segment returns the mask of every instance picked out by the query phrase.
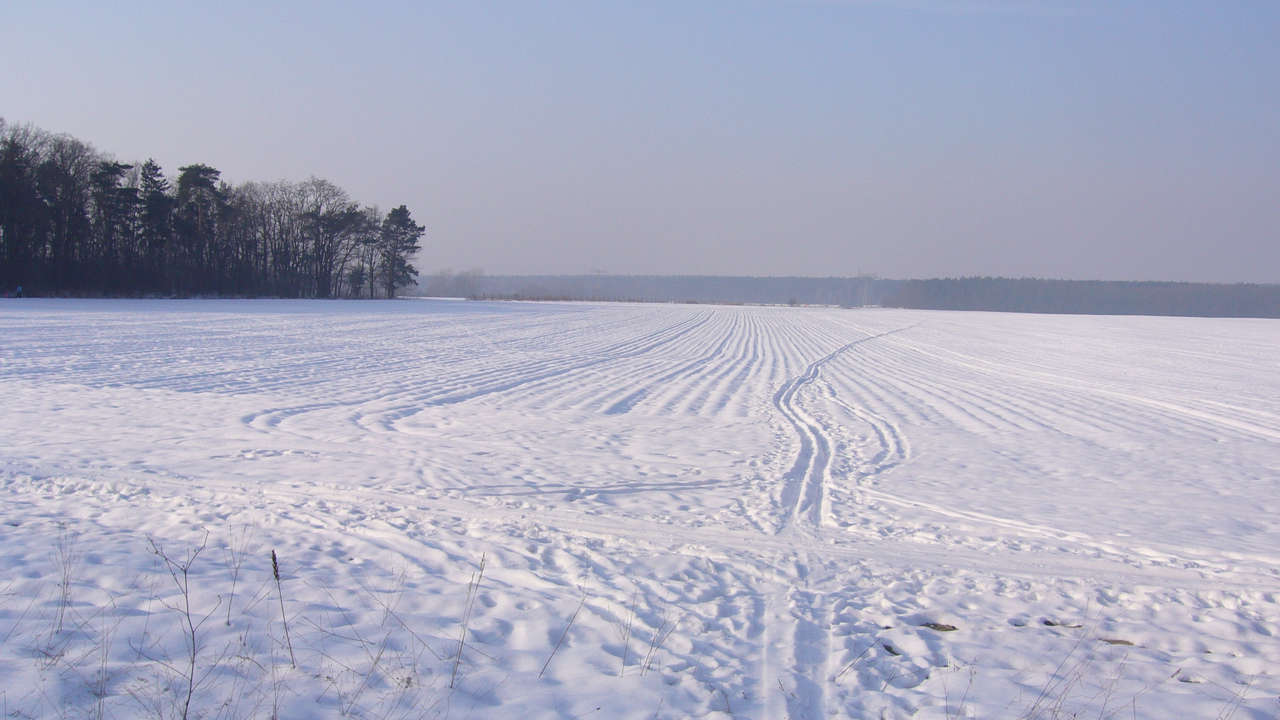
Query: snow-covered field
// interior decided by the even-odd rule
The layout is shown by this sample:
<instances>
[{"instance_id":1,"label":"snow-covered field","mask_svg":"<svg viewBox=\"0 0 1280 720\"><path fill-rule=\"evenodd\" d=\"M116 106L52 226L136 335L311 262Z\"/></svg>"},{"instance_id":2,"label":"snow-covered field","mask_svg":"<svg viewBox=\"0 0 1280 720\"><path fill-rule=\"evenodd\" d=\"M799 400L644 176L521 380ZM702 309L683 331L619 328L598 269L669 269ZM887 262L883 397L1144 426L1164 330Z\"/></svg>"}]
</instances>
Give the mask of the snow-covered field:
<instances>
[{"instance_id":1,"label":"snow-covered field","mask_svg":"<svg viewBox=\"0 0 1280 720\"><path fill-rule=\"evenodd\" d=\"M1054 316L839 309L448 302L0 300L0 705L6 717L188 717L551 718L1274 718L1280 716L1280 321Z\"/></svg>"}]
</instances>

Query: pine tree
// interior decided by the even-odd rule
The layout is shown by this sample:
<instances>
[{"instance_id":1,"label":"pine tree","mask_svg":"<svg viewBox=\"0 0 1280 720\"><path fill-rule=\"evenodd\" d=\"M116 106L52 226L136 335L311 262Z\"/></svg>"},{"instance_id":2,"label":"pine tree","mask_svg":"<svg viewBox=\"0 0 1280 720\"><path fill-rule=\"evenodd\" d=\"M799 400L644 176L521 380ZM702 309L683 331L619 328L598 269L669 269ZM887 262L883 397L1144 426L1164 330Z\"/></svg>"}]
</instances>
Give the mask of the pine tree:
<instances>
[{"instance_id":1,"label":"pine tree","mask_svg":"<svg viewBox=\"0 0 1280 720\"><path fill-rule=\"evenodd\" d=\"M174 224L177 256L169 270L169 276L176 279L176 292L206 292L216 289L217 279L214 275L214 257L218 249L218 226L225 203L225 197L218 185L220 171L206 165L196 164L179 168Z\"/></svg>"},{"instance_id":2,"label":"pine tree","mask_svg":"<svg viewBox=\"0 0 1280 720\"><path fill-rule=\"evenodd\" d=\"M109 160L100 161L91 176L93 211L92 220L95 244L88 259L97 265L99 288L112 293L119 292L127 286L124 275L132 265L136 238L135 233L139 199L136 188L121 185L125 175L134 166Z\"/></svg>"},{"instance_id":3,"label":"pine tree","mask_svg":"<svg viewBox=\"0 0 1280 720\"><path fill-rule=\"evenodd\" d=\"M426 229L413 221L406 206L402 205L389 212L382 224L381 235L379 246L380 260L380 277L388 298L394 297L397 288L413 284L419 272L409 261L410 257L420 249L419 241Z\"/></svg>"},{"instance_id":4,"label":"pine tree","mask_svg":"<svg viewBox=\"0 0 1280 720\"><path fill-rule=\"evenodd\" d=\"M172 232L172 214L175 203L170 191L170 184L163 174L159 165L152 159L148 159L140 167L140 200L142 207L140 225L140 239L143 258L142 279L140 286L150 290L159 290L164 285L161 281L166 271L166 255L171 250Z\"/></svg>"}]
</instances>

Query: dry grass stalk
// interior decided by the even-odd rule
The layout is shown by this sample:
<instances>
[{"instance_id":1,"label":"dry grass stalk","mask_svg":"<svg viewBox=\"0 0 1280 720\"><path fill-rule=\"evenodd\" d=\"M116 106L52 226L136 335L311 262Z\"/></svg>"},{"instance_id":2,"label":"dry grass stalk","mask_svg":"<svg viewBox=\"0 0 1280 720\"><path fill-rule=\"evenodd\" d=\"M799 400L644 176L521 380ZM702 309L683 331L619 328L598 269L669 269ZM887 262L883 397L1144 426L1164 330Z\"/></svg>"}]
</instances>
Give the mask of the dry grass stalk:
<instances>
[{"instance_id":1,"label":"dry grass stalk","mask_svg":"<svg viewBox=\"0 0 1280 720\"><path fill-rule=\"evenodd\" d=\"M638 601L638 590L633 592L632 601L629 612L623 625L620 632L622 643L622 653L621 664L618 677L623 677L629 654L630 641L632 634Z\"/></svg>"},{"instance_id":2,"label":"dry grass stalk","mask_svg":"<svg viewBox=\"0 0 1280 720\"><path fill-rule=\"evenodd\" d=\"M568 623L559 638L551 653L538 674L538 678L541 679L564 641L585 603L587 596L585 590L579 604L570 618Z\"/></svg>"},{"instance_id":3,"label":"dry grass stalk","mask_svg":"<svg viewBox=\"0 0 1280 720\"><path fill-rule=\"evenodd\" d=\"M277 588L280 605L283 626L291 661L291 667L296 668L296 662L289 632L287 618L285 611L282 588L277 555L274 549L271 550L271 558L273 575Z\"/></svg>"},{"instance_id":4,"label":"dry grass stalk","mask_svg":"<svg viewBox=\"0 0 1280 720\"><path fill-rule=\"evenodd\" d=\"M482 554L478 570L473 574L468 587L467 599L463 617L460 626L460 633L458 645L450 680L449 687L451 691L455 686L459 669L462 661L463 653L476 598L485 567L486 561L486 554Z\"/></svg>"}]
</instances>

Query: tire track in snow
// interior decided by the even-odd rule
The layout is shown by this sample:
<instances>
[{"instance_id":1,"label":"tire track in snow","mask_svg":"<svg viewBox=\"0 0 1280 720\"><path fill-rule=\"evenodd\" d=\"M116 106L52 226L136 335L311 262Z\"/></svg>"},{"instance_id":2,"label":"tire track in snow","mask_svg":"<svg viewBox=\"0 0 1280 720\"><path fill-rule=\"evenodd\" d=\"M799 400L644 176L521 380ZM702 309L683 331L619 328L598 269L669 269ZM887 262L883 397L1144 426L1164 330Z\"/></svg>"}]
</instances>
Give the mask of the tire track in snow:
<instances>
[{"instance_id":1,"label":"tire track in snow","mask_svg":"<svg viewBox=\"0 0 1280 720\"><path fill-rule=\"evenodd\" d=\"M839 397L834 386L828 384L828 398L852 417L864 422L873 431L878 449L875 455L869 460L870 468L859 473L856 479L861 483L874 481L896 467L910 460L911 454L910 444L898 425L868 408L859 407Z\"/></svg>"},{"instance_id":2,"label":"tire track in snow","mask_svg":"<svg viewBox=\"0 0 1280 720\"><path fill-rule=\"evenodd\" d=\"M264 432L285 432L286 423L304 414L336 408L351 408L355 410L354 423L365 430L396 431L395 424L429 406L441 406L465 402L489 395L544 382L593 367L644 354L675 341L705 324L712 318L711 313L703 313L614 344L585 356L566 359L557 355L531 363L524 360L481 369L464 375L457 375L392 392L344 401L330 401L267 409L244 416L240 421L245 425Z\"/></svg>"},{"instance_id":3,"label":"tire track in snow","mask_svg":"<svg viewBox=\"0 0 1280 720\"><path fill-rule=\"evenodd\" d=\"M810 587L808 567L798 563L796 578L779 578L778 586L785 589L770 594L766 600L761 692L765 700L764 717L823 718L826 714L826 695L831 679L828 665L831 652L832 620L828 595ZM788 381L773 396L773 405L787 419L800 438L800 450L791 469L784 477L782 504L785 513L780 524L779 534L791 534L802 528L805 533L820 533L826 517L825 486L831 470L833 441L829 430L805 411L798 401L799 393L819 377L823 367L855 346L914 327L908 326L853 340L811 363L804 372Z\"/></svg>"},{"instance_id":4,"label":"tire track in snow","mask_svg":"<svg viewBox=\"0 0 1280 720\"><path fill-rule=\"evenodd\" d=\"M829 594L808 588L808 569L802 564L796 564L799 580L781 575L775 579L776 589L766 596L764 614L765 636L763 644L760 680L760 695L764 700L761 718L812 718L816 720L826 717L826 695L831 678L830 667L832 620Z\"/></svg>"},{"instance_id":5,"label":"tire track in snow","mask_svg":"<svg viewBox=\"0 0 1280 720\"><path fill-rule=\"evenodd\" d=\"M1056 390L1063 390L1110 399L1155 410L1184 423L1200 423L1206 426L1229 429L1244 434L1271 440L1280 440L1280 428L1267 425L1266 420L1275 418L1265 413L1251 413L1253 418L1244 420L1156 398L1144 396L1118 389L1087 384L1045 371L1038 371L974 357L960 352L938 348L931 350L912 344L903 344L913 350L941 361L986 374L1007 377L1013 376L1023 380L1040 383Z\"/></svg>"},{"instance_id":6,"label":"tire track in snow","mask_svg":"<svg viewBox=\"0 0 1280 720\"><path fill-rule=\"evenodd\" d=\"M466 385L459 389L425 398L385 411L379 421L386 430L393 431L396 422L414 414L427 406L435 407L466 402L490 395L504 393L520 387L537 385L594 367L644 355L681 339L709 322L712 318L711 313L704 313L638 339L622 343L606 352L584 361L576 360L566 363L557 363L530 373L527 365L517 365L504 369L502 375L486 384L477 386Z\"/></svg>"},{"instance_id":7,"label":"tire track in snow","mask_svg":"<svg viewBox=\"0 0 1280 720\"><path fill-rule=\"evenodd\" d=\"M871 467L857 476L856 480L868 486L859 489L863 500L922 511L951 520L1003 529L1025 538L1034 538L1057 543L1070 543L1097 556L1122 560L1134 556L1167 564L1175 564L1198 560L1198 554L1188 548L1125 547L1088 534L989 513L953 508L915 498L902 497L891 490L877 489L873 483L899 465L910 460L910 447L900 429L880 415L853 405L839 396L835 387L827 383L826 398L852 416L871 426L881 450L870 460ZM976 395L966 398L966 406L979 407ZM1056 431L1056 426L1048 423L1038 423L1044 428ZM992 414L998 420L1003 420L1003 416ZM995 407L1004 407L994 402ZM953 402L949 397L945 402Z\"/></svg>"},{"instance_id":8,"label":"tire track in snow","mask_svg":"<svg viewBox=\"0 0 1280 720\"><path fill-rule=\"evenodd\" d=\"M719 356L734 337L737 327L730 327L717 346L705 354L666 373L648 382L638 389L631 392L626 396L610 405L604 412L607 415L616 415L628 413L655 389L667 386L675 380L682 379L705 367Z\"/></svg>"},{"instance_id":9,"label":"tire track in snow","mask_svg":"<svg viewBox=\"0 0 1280 720\"><path fill-rule=\"evenodd\" d=\"M832 451L832 440L822 424L808 415L797 401L799 393L818 378L824 366L855 346L909 329L915 326L908 326L857 339L844 345L810 364L803 373L784 384L773 397L773 405L790 423L800 439L800 449L791 469L783 478L782 504L785 513L780 524L780 530L786 530L798 521L804 521L810 528L821 528L825 516L824 505L825 483L830 470Z\"/></svg>"}]
</instances>

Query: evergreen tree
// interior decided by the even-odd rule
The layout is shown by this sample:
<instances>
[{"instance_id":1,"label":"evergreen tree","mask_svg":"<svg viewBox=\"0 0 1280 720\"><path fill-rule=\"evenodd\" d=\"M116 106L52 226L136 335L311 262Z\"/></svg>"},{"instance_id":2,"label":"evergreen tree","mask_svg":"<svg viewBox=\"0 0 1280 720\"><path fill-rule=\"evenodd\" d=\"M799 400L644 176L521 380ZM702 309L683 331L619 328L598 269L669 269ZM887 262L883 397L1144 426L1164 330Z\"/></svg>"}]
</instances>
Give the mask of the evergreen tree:
<instances>
[{"instance_id":1,"label":"evergreen tree","mask_svg":"<svg viewBox=\"0 0 1280 720\"><path fill-rule=\"evenodd\" d=\"M174 217L175 257L171 258L170 274L174 281L173 290L177 292L207 292L215 289L217 283L214 274L214 254L217 248L217 230L225 200L218 186L220 172L207 165L195 164L179 168L176 203Z\"/></svg>"},{"instance_id":2,"label":"evergreen tree","mask_svg":"<svg viewBox=\"0 0 1280 720\"><path fill-rule=\"evenodd\" d=\"M172 215L175 201L170 192L170 182L164 177L159 165L152 159L148 159L140 168L139 186L141 209L140 228L139 232L142 256L138 289L159 290L163 287L162 278L166 271L166 261L172 238Z\"/></svg>"},{"instance_id":3,"label":"evergreen tree","mask_svg":"<svg viewBox=\"0 0 1280 720\"><path fill-rule=\"evenodd\" d=\"M93 208L92 220L95 244L88 259L98 270L96 279L99 289L114 293L128 288L123 273L134 264L135 234L139 200L136 188L121 186L126 174L134 166L104 159L99 162L91 177Z\"/></svg>"},{"instance_id":4,"label":"evergreen tree","mask_svg":"<svg viewBox=\"0 0 1280 720\"><path fill-rule=\"evenodd\" d=\"M419 272L409 261L410 257L420 249L419 241L426 229L413 221L406 206L402 205L389 212L382 224L379 247L381 280L388 298L394 297L397 288L413 284Z\"/></svg>"}]
</instances>

